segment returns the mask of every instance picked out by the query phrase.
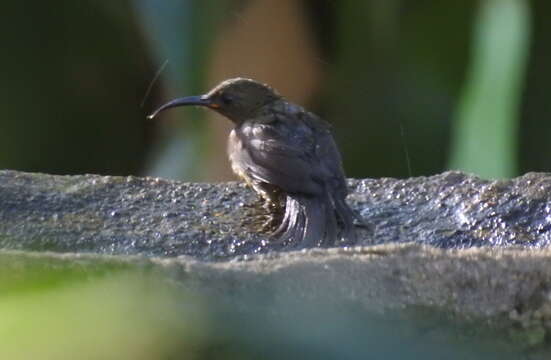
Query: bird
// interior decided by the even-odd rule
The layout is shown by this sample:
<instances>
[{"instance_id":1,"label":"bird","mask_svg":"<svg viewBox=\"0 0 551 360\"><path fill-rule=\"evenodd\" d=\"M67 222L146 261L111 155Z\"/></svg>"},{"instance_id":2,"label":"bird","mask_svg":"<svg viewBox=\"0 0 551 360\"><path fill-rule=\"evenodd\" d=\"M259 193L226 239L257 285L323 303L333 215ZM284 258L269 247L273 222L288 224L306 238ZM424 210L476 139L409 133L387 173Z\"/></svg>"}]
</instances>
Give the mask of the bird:
<instances>
[{"instance_id":1,"label":"bird","mask_svg":"<svg viewBox=\"0 0 551 360\"><path fill-rule=\"evenodd\" d=\"M203 95L177 98L161 106L147 117L154 118L161 112L171 108L183 106L200 106L213 110L230 120L234 126L229 135L227 151L233 172L251 186L254 190L274 213L280 210L282 215L271 236L273 242L299 248L307 248L319 246L352 245L358 242L354 222L359 217L346 202L348 190L340 152L332 135L330 124L313 113L296 104L289 102L270 86L251 79L239 77L223 81Z\"/></svg>"}]
</instances>

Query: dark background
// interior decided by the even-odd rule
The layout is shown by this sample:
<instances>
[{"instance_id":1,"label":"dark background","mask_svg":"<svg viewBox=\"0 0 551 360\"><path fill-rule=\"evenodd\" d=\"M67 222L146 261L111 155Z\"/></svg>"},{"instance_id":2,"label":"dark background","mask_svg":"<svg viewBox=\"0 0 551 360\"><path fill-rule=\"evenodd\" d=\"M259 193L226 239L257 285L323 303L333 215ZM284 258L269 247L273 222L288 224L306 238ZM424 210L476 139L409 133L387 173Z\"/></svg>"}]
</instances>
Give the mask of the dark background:
<instances>
[{"instance_id":1,"label":"dark background","mask_svg":"<svg viewBox=\"0 0 551 360\"><path fill-rule=\"evenodd\" d=\"M150 175L193 180L214 181L232 179L224 149L230 122L204 110L180 109L168 112L155 122L146 120L147 113L172 97L202 93L223 79L235 76L252 77L275 86L284 96L309 108L331 122L345 161L346 173L352 177L402 177L434 174L447 169L463 169L487 177L510 177L529 171L550 171L551 165L549 79L551 24L548 20L551 3L544 1L500 0L463 1L407 0L333 1L266 0L250 1L212 0L120 1L94 0L42 2L29 0L2 3L3 20L0 25L2 82L0 101L0 168L63 174L94 173L120 175Z\"/></svg>"}]
</instances>

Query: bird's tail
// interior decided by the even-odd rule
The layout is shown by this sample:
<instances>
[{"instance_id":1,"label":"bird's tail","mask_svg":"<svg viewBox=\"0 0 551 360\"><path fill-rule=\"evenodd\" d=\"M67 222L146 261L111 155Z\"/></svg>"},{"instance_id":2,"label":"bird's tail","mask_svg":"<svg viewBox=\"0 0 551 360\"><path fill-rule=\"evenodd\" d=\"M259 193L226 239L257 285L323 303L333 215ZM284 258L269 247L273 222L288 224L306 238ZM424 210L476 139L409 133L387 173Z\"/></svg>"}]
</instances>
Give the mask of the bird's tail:
<instances>
[{"instance_id":1,"label":"bird's tail","mask_svg":"<svg viewBox=\"0 0 551 360\"><path fill-rule=\"evenodd\" d=\"M342 231L340 237L347 245L354 245L357 241L357 237L355 227L353 221L354 218L358 219L361 224L363 221L349 206L346 202L344 198L339 198L334 200L334 207L338 220L342 227Z\"/></svg>"},{"instance_id":2,"label":"bird's tail","mask_svg":"<svg viewBox=\"0 0 551 360\"><path fill-rule=\"evenodd\" d=\"M333 199L329 195L312 197L304 195L289 194L286 198L285 212L283 221L273 235L279 238L281 242L295 244L299 247L304 248L318 246L330 246L335 244L339 239L343 239L348 243L355 243L356 237L353 223L354 213L348 206L343 199Z\"/></svg>"}]
</instances>

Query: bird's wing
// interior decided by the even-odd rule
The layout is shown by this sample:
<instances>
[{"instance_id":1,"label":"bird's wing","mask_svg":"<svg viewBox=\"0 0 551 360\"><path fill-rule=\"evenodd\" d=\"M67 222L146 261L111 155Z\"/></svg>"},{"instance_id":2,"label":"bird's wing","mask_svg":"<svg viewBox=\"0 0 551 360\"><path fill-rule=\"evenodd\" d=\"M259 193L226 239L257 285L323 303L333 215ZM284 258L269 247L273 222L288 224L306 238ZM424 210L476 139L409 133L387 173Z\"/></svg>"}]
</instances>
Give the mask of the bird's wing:
<instances>
[{"instance_id":1,"label":"bird's wing","mask_svg":"<svg viewBox=\"0 0 551 360\"><path fill-rule=\"evenodd\" d=\"M340 164L340 158L334 159L334 154L339 155L328 129L316 127L303 120L296 114L278 114L266 119L257 120L243 124L238 134L245 148L241 161L246 172L254 179L275 185L287 193L318 194L322 193L331 177L332 166L327 164L336 161ZM322 147L334 147L329 150ZM342 177L342 172L336 175ZM322 157L327 155L331 158Z\"/></svg>"}]
</instances>

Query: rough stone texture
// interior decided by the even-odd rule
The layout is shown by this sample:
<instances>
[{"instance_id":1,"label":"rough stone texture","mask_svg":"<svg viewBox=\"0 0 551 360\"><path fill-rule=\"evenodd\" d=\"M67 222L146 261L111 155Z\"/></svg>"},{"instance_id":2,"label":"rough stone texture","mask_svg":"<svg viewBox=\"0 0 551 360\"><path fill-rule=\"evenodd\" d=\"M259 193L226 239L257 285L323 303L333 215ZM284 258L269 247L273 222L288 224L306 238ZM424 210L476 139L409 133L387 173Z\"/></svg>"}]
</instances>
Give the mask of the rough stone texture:
<instances>
[{"instance_id":1,"label":"rough stone texture","mask_svg":"<svg viewBox=\"0 0 551 360\"><path fill-rule=\"evenodd\" d=\"M21 269L31 258L56 267L60 261L82 268L105 262L123 263L157 269L163 274L218 298L243 305L243 298L259 297L291 307L315 303L333 304L356 303L371 313L423 308L464 319L479 319L509 330L506 342L518 341L521 345L546 349L551 327L551 206L551 177L544 174L529 174L512 180L488 181L457 172L450 172L430 177L407 179L350 180L350 203L374 229L373 234L361 228L361 246L350 248L313 249L300 251L270 246L266 233L257 232L263 217L262 208L253 205L257 197L242 184L189 184L157 179L90 176L57 176L0 170L0 248L0 261L4 269Z\"/></svg>"},{"instance_id":2,"label":"rough stone texture","mask_svg":"<svg viewBox=\"0 0 551 360\"><path fill-rule=\"evenodd\" d=\"M268 234L259 230L266 214L258 204L256 195L241 183L195 184L148 178L99 176L95 175L61 176L0 171L0 247L16 249L40 250L169 256L187 255L206 260L222 259L283 249L270 245ZM448 248L460 248L485 245L492 246L520 245L539 248L548 246L551 241L551 176L532 173L512 180L488 181L457 172L448 172L436 176L407 179L350 180L351 194L348 200L374 230L373 234L359 227L361 245L414 242Z\"/></svg>"},{"instance_id":3,"label":"rough stone texture","mask_svg":"<svg viewBox=\"0 0 551 360\"><path fill-rule=\"evenodd\" d=\"M448 248L462 248L476 246L502 246L518 245L532 247L548 247L551 242L551 175L539 173L529 173L521 177L509 180L488 181L459 172L447 172L436 176L412 178L404 180L386 179L352 181L353 191L350 198L361 211L362 215L377 226L374 238L376 243L399 242L416 242Z\"/></svg>"},{"instance_id":4,"label":"rough stone texture","mask_svg":"<svg viewBox=\"0 0 551 360\"><path fill-rule=\"evenodd\" d=\"M88 175L78 176L59 176L2 171L0 175L0 246L15 249L85 252L116 254L139 254L173 256L186 254L205 259L212 259L230 256L237 253L249 253L260 246L262 237L252 231L246 232L241 225L250 211L243 204L254 202L255 197L240 184L185 184L161 179Z\"/></svg>"},{"instance_id":5,"label":"rough stone texture","mask_svg":"<svg viewBox=\"0 0 551 360\"><path fill-rule=\"evenodd\" d=\"M551 352L551 346L547 341L551 327L551 249L479 248L456 250L442 249L416 244L387 244L368 247L317 249L250 256L242 261L204 262L186 256L176 257L114 256L105 255L41 252L0 251L0 273L19 274L30 268L35 271L77 269L80 273L88 271L92 273L106 266L112 269L138 269L153 271L171 282L179 283L186 289L238 311L259 316L269 310L273 315L254 327L259 331L265 326L262 322L289 317L287 324L310 320L304 314L314 309L323 315L324 321L343 323L344 337L353 336L358 329L357 318L361 320L360 329L377 333L386 341L404 332L415 334L414 341L449 345L449 338L462 338L465 346L474 350L486 343L492 349L499 349L499 354L510 353L511 359L519 358L517 351L528 351L539 356L522 357L528 359L547 359ZM381 317L395 319L389 323L380 322ZM417 324L412 330L407 328L412 322ZM323 321L318 326L327 326ZM347 324L356 326L348 329Z\"/></svg>"}]
</instances>

